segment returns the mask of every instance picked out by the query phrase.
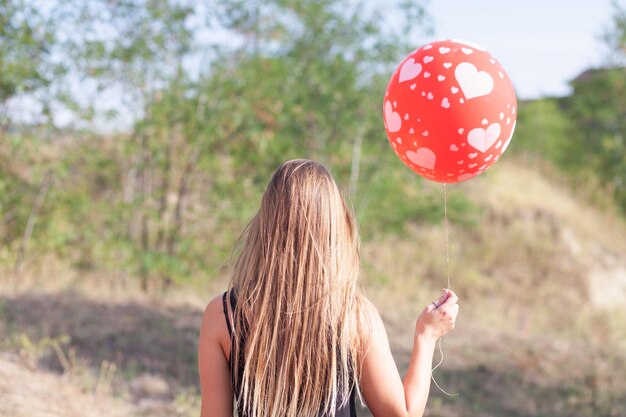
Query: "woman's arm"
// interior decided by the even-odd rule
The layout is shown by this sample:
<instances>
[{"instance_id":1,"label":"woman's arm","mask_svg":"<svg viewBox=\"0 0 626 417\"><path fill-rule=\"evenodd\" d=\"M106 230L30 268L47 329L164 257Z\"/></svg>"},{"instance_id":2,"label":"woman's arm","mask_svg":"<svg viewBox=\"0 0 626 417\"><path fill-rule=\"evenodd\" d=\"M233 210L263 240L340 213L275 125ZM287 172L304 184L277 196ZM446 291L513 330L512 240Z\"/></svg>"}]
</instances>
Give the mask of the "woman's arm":
<instances>
[{"instance_id":1,"label":"woman's arm","mask_svg":"<svg viewBox=\"0 0 626 417\"><path fill-rule=\"evenodd\" d=\"M215 297L208 305L205 311L199 338L198 363L201 387L201 417L233 417L233 394L230 379L230 374L227 359L230 352L228 348L229 344L229 338L223 310L221 297Z\"/></svg>"},{"instance_id":2,"label":"woman's arm","mask_svg":"<svg viewBox=\"0 0 626 417\"><path fill-rule=\"evenodd\" d=\"M429 393L432 361L436 340L453 329L458 311L457 297L451 290L446 290L438 302L438 309L432 303L424 309L417 321L415 331L413 348L407 373L402 381L391 353L385 328L379 314L371 303L366 302L366 317L370 322L369 346L363 360L360 385L366 402L374 417L390 417L399 416L422 417Z\"/></svg>"}]
</instances>

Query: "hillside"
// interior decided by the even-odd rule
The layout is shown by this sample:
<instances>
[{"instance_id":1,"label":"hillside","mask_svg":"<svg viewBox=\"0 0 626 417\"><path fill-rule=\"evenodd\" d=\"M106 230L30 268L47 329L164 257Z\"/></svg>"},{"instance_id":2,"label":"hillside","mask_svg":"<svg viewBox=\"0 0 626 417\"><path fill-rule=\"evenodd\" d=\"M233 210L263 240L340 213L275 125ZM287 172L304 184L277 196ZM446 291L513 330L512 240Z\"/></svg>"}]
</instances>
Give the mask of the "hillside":
<instances>
[{"instance_id":1,"label":"hillside","mask_svg":"<svg viewBox=\"0 0 626 417\"><path fill-rule=\"evenodd\" d=\"M427 416L626 416L626 347L626 224L609 208L569 191L556 174L534 162L505 159L481 177L464 184L450 186L449 191L465 193L481 211L474 223L449 222L451 287L460 294L461 313L456 331L444 340L445 363L434 373L442 388L461 395L447 398L433 386ZM226 277L216 278L202 295L184 287L157 299L127 290L100 285L96 274L76 280L50 277L49 281L70 283L62 287L30 288L12 293L5 284L0 292L0 333L2 337L0 360L0 416L159 415L197 416L199 403L195 363L197 331L205 302L223 287ZM381 311L401 373L407 364L415 317L446 282L444 224L430 225L408 225L404 235L373 238L364 244L362 254L366 293Z\"/></svg>"}]
</instances>

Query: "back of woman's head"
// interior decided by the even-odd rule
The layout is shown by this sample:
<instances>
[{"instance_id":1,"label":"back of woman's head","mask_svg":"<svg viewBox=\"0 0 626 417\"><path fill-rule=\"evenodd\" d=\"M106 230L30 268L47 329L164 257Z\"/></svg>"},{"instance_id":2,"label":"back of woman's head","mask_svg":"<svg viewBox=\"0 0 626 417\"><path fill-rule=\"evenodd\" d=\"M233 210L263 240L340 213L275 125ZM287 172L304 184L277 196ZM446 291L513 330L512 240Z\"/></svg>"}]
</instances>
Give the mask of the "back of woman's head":
<instances>
[{"instance_id":1,"label":"back of woman's head","mask_svg":"<svg viewBox=\"0 0 626 417\"><path fill-rule=\"evenodd\" d=\"M321 164L307 160L294 160L283 163L273 175L262 198L261 207L244 234L242 252L236 264L233 279L233 288L238 300L234 313L235 337L233 355L234 373L239 393L238 404L249 416L289 416L316 415L321 411L332 415L336 406L347 400L356 377L359 346L357 334L359 302L357 295L357 280L359 272L358 233L354 217L329 171ZM245 340L245 346L240 346L240 340Z\"/></svg>"}]
</instances>

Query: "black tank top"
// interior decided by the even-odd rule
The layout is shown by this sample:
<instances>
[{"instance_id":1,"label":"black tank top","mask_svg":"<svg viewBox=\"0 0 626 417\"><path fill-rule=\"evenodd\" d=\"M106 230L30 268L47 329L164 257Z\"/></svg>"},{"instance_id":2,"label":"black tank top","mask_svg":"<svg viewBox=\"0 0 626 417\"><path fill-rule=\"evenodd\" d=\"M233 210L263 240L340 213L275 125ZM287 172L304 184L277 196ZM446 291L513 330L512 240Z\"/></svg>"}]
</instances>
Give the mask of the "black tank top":
<instances>
[{"instance_id":1,"label":"black tank top","mask_svg":"<svg viewBox=\"0 0 626 417\"><path fill-rule=\"evenodd\" d=\"M235 379L233 373L233 359L234 335L229 316L226 300L228 292L225 292L222 297L224 313L228 330L231 340L231 354L229 358L229 366L231 373L231 382L234 388L234 394L235 398L239 398L240 391L239 387L235 385ZM338 400L335 413L335 417L356 417L355 396L355 389L353 387L350 393L350 398L348 402L341 407L341 399ZM230 303L234 311L237 301L233 291L231 289L230 294ZM243 376L242 356L240 353L239 364L239 380L241 380ZM246 417L246 415L242 409L238 409L238 415L241 417ZM245 339L240 341L240 346L245 346ZM326 414L321 413L316 417L326 417Z\"/></svg>"}]
</instances>

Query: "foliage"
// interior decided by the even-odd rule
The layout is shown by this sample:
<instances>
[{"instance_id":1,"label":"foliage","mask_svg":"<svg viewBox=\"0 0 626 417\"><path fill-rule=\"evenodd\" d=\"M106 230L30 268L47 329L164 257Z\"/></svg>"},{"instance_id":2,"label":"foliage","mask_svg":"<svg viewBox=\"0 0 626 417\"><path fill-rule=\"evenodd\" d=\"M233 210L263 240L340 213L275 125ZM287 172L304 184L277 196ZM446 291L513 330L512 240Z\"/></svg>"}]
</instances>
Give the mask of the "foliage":
<instances>
[{"instance_id":1,"label":"foliage","mask_svg":"<svg viewBox=\"0 0 626 417\"><path fill-rule=\"evenodd\" d=\"M626 140L626 69L616 68L588 72L586 77L580 77L574 83L575 92L567 103L567 112L579 134L572 136L573 142L572 146L579 155L582 163L581 170L592 172L604 181L608 188L612 190L619 204L626 210Z\"/></svg>"},{"instance_id":2,"label":"foliage","mask_svg":"<svg viewBox=\"0 0 626 417\"><path fill-rule=\"evenodd\" d=\"M348 193L366 238L403 233L408 223L439 223L443 218L443 187L425 182L405 168L390 149L381 122L381 101L388 76L399 59L415 46L401 36L402 31L417 36L430 30L422 2L398 1L384 9L407 19L395 25L384 24L390 16L368 3L348 0L226 0L205 5L183 0L55 1L43 10L26 0L2 2L4 24L1 34L0 63L14 72L2 71L2 97L29 97L61 105L73 114L75 122L65 131L44 125L39 130L15 126L2 134L0 145L0 243L3 263L19 272L23 260L35 260L41 254L55 254L77 268L138 277L142 289L163 288L215 272L225 263L237 236L256 209L269 175L283 160L309 157L325 163ZM624 75L619 69L575 85L575 95L566 99L549 99L521 104L514 149L547 158L574 175L593 173L604 180L624 206ZM472 225L481 213L463 188L449 192L448 207L453 222ZM623 15L617 12L609 44L622 45ZM207 33L224 35L225 41L206 42Z\"/></svg>"},{"instance_id":3,"label":"foliage","mask_svg":"<svg viewBox=\"0 0 626 417\"><path fill-rule=\"evenodd\" d=\"M617 2L613 2L614 13L611 25L604 34L604 41L609 49L608 64L603 68L588 70L573 81L574 93L566 102L566 112L577 132L572 138L573 142L571 146L575 153L579 154L580 168L583 172L589 172L598 177L612 194L622 210L626 213L626 36L626 10Z\"/></svg>"},{"instance_id":4,"label":"foliage","mask_svg":"<svg viewBox=\"0 0 626 417\"><path fill-rule=\"evenodd\" d=\"M609 60L617 65L622 65L626 64L626 7L620 5L620 3L616 0L612 0L613 10L613 17L609 27L604 31L603 38L605 43L609 49Z\"/></svg>"},{"instance_id":5,"label":"foliage","mask_svg":"<svg viewBox=\"0 0 626 417\"><path fill-rule=\"evenodd\" d=\"M32 92L51 83L54 76L55 67L49 60L52 45L55 41L54 24L41 14L36 6L24 0L0 0L0 126L6 125L9 117L7 103L11 98L24 93Z\"/></svg>"},{"instance_id":6,"label":"foliage","mask_svg":"<svg viewBox=\"0 0 626 417\"><path fill-rule=\"evenodd\" d=\"M36 226L31 244L22 244L24 253L53 252L82 269L119 270L140 278L142 289L166 286L211 271L223 263L244 223L251 217L270 173L285 159L300 157L322 160L351 192L359 217L371 223L373 232L390 219L396 231L405 221L422 221L438 210L412 190L407 199L404 183L391 184L386 178L409 175L399 162L388 159L389 151L380 122L380 101L389 69L408 48L393 31L385 30L377 10L365 11L364 4L345 0L303 1L224 1L203 9L192 2L163 0L145 2L136 0L83 2L72 0L57 0L49 12L58 19L54 38L70 65L70 76L57 81L79 78L84 88L71 95L72 88L59 88L57 99L79 119L90 123L103 116L110 127L128 111L133 121L129 133L102 136L94 132L68 133L77 139L55 139L46 145L33 138L25 140L32 148L50 149L53 156L46 169L26 160L15 163L40 174L53 173L55 181L40 210L32 210L42 188L36 175L24 180L29 193L14 194L23 200L3 200L3 213L18 205L22 214L3 229L5 245L15 248L28 221ZM197 37L204 24L236 41L207 48ZM399 5L411 19L424 20L423 8L416 2ZM121 89L121 102L99 99ZM6 183L18 187L17 177L2 176ZM398 205L395 215L386 212L388 204ZM384 189L386 198L376 198L376 193ZM387 164L379 160L380 154L387 155ZM421 181L411 176L411 184L418 185ZM210 64L198 68L199 59Z\"/></svg>"},{"instance_id":7,"label":"foliage","mask_svg":"<svg viewBox=\"0 0 626 417\"><path fill-rule=\"evenodd\" d=\"M137 0L124 0L116 1L98 0L86 2L78 0L57 0L56 5L57 14L62 15L63 27L58 30L63 49L72 64L72 74L82 79L84 88L79 92L80 97L67 96L64 101L79 118L90 119L100 113L110 122L115 122L124 111L138 119L149 116L141 113L148 101L155 99L155 94L180 75L180 68L192 49L193 29L191 22L195 10L192 2L169 0L143 1ZM119 98L104 104L101 99L109 93Z\"/></svg>"},{"instance_id":8,"label":"foliage","mask_svg":"<svg viewBox=\"0 0 626 417\"><path fill-rule=\"evenodd\" d=\"M515 152L524 152L541 159L552 161L562 168L573 172L581 167L580 153L574 150L572 136L575 132L571 125L570 120L563 110L562 99L546 98L522 103L519 105L517 125L514 140L510 146Z\"/></svg>"}]
</instances>

